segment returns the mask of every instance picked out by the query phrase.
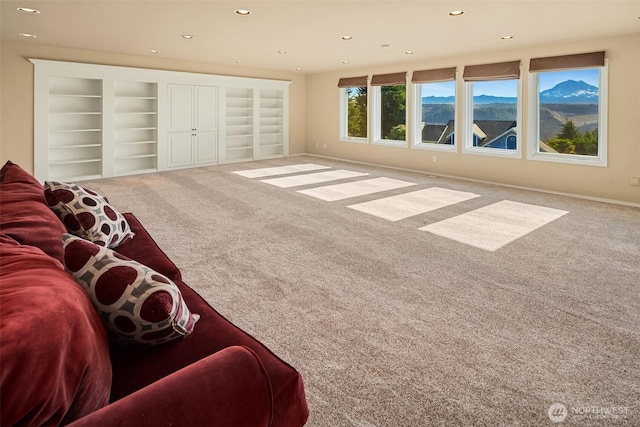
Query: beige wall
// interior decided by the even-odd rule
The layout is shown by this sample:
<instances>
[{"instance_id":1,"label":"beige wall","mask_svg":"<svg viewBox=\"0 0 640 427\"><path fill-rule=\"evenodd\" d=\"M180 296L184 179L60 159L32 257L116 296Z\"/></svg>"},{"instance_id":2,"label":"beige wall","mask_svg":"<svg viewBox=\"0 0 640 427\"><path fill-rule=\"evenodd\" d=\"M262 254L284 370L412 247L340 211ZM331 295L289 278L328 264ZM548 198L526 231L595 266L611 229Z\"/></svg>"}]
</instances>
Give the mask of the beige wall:
<instances>
[{"instance_id":1,"label":"beige wall","mask_svg":"<svg viewBox=\"0 0 640 427\"><path fill-rule=\"evenodd\" d=\"M91 51L78 50L2 40L1 46L0 79L0 161L4 164L7 160L11 160L33 173L33 107L33 65L27 58L32 58L111 65L214 74L287 80L291 80L290 91L290 121L289 150L290 154L305 153L305 136L306 78L304 74L280 72L204 63L179 61L141 56L133 56Z\"/></svg>"},{"instance_id":2,"label":"beige wall","mask_svg":"<svg viewBox=\"0 0 640 427\"><path fill-rule=\"evenodd\" d=\"M640 187L630 186L630 177L640 177L640 91L640 32L623 36L513 50L507 50L426 61L398 64L388 67L368 68L311 75L307 77L307 101L306 152L320 155L447 175L604 199L640 204ZM605 50L609 63L608 167L583 166L526 160L524 151L521 159L498 158L483 155L463 154L461 147L454 153L343 142L339 142L339 90L336 85L340 77L346 77L456 66L459 72L467 65L516 60L523 60L523 135L527 132L527 105L528 62L530 58L597 51ZM437 155L437 161L433 162L432 155Z\"/></svg>"}]
</instances>

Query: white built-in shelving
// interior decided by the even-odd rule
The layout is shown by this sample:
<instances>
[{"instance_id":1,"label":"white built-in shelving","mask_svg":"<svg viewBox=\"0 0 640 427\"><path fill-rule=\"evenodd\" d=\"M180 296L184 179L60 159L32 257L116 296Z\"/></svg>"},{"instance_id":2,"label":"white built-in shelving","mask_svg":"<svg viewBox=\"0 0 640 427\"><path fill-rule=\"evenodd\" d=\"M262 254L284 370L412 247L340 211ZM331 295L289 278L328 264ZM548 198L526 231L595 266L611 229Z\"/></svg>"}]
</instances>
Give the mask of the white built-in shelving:
<instances>
[{"instance_id":1,"label":"white built-in shelving","mask_svg":"<svg viewBox=\"0 0 640 427\"><path fill-rule=\"evenodd\" d=\"M259 152L257 157L261 158L276 157L281 157L284 153L285 130L284 129L284 94L283 90L263 89L260 92L260 125Z\"/></svg>"},{"instance_id":2,"label":"white built-in shelving","mask_svg":"<svg viewBox=\"0 0 640 427\"><path fill-rule=\"evenodd\" d=\"M114 170L114 175L126 175L134 173L140 173L157 171L157 143L158 139L157 116L157 83L148 82L116 81L114 85Z\"/></svg>"},{"instance_id":3,"label":"white built-in shelving","mask_svg":"<svg viewBox=\"0 0 640 427\"><path fill-rule=\"evenodd\" d=\"M102 168L102 81L95 79L56 77L50 77L48 91L48 146L49 180L56 180L72 179L78 177L100 177Z\"/></svg>"},{"instance_id":4,"label":"white built-in shelving","mask_svg":"<svg viewBox=\"0 0 640 427\"><path fill-rule=\"evenodd\" d=\"M253 160L254 156L254 90L250 88L226 88L226 105L225 103L226 117L225 159L227 162Z\"/></svg>"},{"instance_id":5,"label":"white built-in shelving","mask_svg":"<svg viewBox=\"0 0 640 427\"><path fill-rule=\"evenodd\" d=\"M34 66L34 176L40 180L76 181L99 178L284 156L288 155L289 81L125 67L30 59Z\"/></svg>"}]
</instances>

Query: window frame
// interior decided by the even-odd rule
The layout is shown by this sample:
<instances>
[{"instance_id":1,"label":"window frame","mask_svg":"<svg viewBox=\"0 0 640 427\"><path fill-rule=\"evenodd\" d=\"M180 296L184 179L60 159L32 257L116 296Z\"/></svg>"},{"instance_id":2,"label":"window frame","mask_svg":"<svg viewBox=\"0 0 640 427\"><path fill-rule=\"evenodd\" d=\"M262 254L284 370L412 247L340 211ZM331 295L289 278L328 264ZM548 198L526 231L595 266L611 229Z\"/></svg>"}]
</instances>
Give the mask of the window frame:
<instances>
[{"instance_id":1,"label":"window frame","mask_svg":"<svg viewBox=\"0 0 640 427\"><path fill-rule=\"evenodd\" d=\"M529 72L528 82L529 86L529 105L528 124L529 128L527 150L527 159L530 160L589 166L607 167L608 163L607 155L608 147L607 137L608 133L608 62L606 58L603 66L574 68L578 70L599 68L598 107L598 156L560 153L539 152L540 142L539 134L540 128L539 74L543 72L561 71L559 70L539 71Z\"/></svg>"},{"instance_id":2,"label":"window frame","mask_svg":"<svg viewBox=\"0 0 640 427\"><path fill-rule=\"evenodd\" d=\"M364 144L368 144L371 127L370 124L371 123L370 116L371 105L370 98L371 88L368 84L367 86L360 86L340 87L340 105L339 112L340 116L339 131L339 142L346 142ZM348 94L348 90L357 87L367 87L367 137L352 137L348 135L349 124L348 109L348 105L349 99Z\"/></svg>"},{"instance_id":3,"label":"window frame","mask_svg":"<svg viewBox=\"0 0 640 427\"><path fill-rule=\"evenodd\" d=\"M410 136L409 117L409 97L410 93L405 76L405 130L405 140L397 140L383 139L381 134L382 132L382 104L382 86L399 86L403 84L376 85L372 86L372 96L371 111L373 131L373 144L407 148L409 143Z\"/></svg>"},{"instance_id":4,"label":"window frame","mask_svg":"<svg viewBox=\"0 0 640 427\"><path fill-rule=\"evenodd\" d=\"M523 147L525 138L522 132L522 107L523 103L522 96L522 76L517 78L507 79L487 79L482 81L487 82L494 81L517 80L516 122L517 142L516 150L486 147L478 147L473 145L473 127L474 117L473 112L474 108L473 97L473 84L477 81L464 81L462 121L462 138L463 136L462 152L466 154L482 155L496 157L522 159Z\"/></svg>"},{"instance_id":5,"label":"window frame","mask_svg":"<svg viewBox=\"0 0 640 427\"><path fill-rule=\"evenodd\" d=\"M417 83L413 83L413 115L412 138L412 148L423 150L429 150L451 152L457 152L458 141L459 137L454 137L454 143L450 145L448 144L440 144L422 141L422 131L421 127L422 119L422 86L428 84L439 83L435 82ZM459 135L459 128L458 89L459 85L457 80L451 80L454 84L454 135Z\"/></svg>"}]
</instances>

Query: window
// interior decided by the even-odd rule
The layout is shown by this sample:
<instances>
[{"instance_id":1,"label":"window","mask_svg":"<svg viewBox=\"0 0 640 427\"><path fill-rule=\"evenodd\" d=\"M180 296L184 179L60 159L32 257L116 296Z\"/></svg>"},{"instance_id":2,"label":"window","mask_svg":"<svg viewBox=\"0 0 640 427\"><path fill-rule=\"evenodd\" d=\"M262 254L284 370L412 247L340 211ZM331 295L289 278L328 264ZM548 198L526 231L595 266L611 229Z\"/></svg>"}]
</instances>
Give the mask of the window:
<instances>
[{"instance_id":1,"label":"window","mask_svg":"<svg viewBox=\"0 0 640 427\"><path fill-rule=\"evenodd\" d=\"M465 114L464 118L465 144L464 148L466 152L499 156L516 157L521 157L520 118L520 93L521 89L520 74L520 61L502 63L470 66L465 67L463 78L465 82Z\"/></svg>"},{"instance_id":2,"label":"window","mask_svg":"<svg viewBox=\"0 0 640 427\"><path fill-rule=\"evenodd\" d=\"M454 151L455 137L456 79L456 67L443 69L415 71L411 79L414 84L414 120L415 128L413 134L413 147L439 149Z\"/></svg>"},{"instance_id":3,"label":"window","mask_svg":"<svg viewBox=\"0 0 640 427\"><path fill-rule=\"evenodd\" d=\"M530 98L532 105L530 109L531 134L528 154L530 158L549 161L606 166L606 70L604 52L532 59L530 65Z\"/></svg>"},{"instance_id":4,"label":"window","mask_svg":"<svg viewBox=\"0 0 640 427\"><path fill-rule=\"evenodd\" d=\"M373 117L375 118L374 135L374 143L378 143L401 146L406 146L406 76L406 72L381 75L373 75L371 84L374 88L374 110Z\"/></svg>"},{"instance_id":5,"label":"window","mask_svg":"<svg viewBox=\"0 0 640 427\"><path fill-rule=\"evenodd\" d=\"M362 77L346 78L340 79L339 83L341 104L340 109L340 141L368 143L368 99L367 76Z\"/></svg>"}]
</instances>

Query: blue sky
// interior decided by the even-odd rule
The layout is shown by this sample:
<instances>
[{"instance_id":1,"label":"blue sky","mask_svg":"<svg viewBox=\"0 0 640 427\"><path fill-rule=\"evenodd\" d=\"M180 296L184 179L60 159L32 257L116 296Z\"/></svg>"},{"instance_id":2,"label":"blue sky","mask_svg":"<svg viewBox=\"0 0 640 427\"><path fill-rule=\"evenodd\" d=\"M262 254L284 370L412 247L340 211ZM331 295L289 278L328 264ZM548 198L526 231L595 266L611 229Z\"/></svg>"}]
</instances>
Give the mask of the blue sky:
<instances>
[{"instance_id":1,"label":"blue sky","mask_svg":"<svg viewBox=\"0 0 640 427\"><path fill-rule=\"evenodd\" d=\"M599 87L599 69L593 68L591 69L585 69L545 72L539 74L539 83L541 91L549 89L561 82L568 80L581 80L593 86ZM505 80L507 81L474 82L474 96L483 95L487 95L513 97L517 96L517 80ZM432 83L422 86L422 97L431 96L443 97L455 95L455 81Z\"/></svg>"},{"instance_id":2,"label":"blue sky","mask_svg":"<svg viewBox=\"0 0 640 427\"><path fill-rule=\"evenodd\" d=\"M443 97L454 96L455 94L455 81L448 81L446 82L439 82L422 85L422 97L431 96Z\"/></svg>"}]
</instances>

